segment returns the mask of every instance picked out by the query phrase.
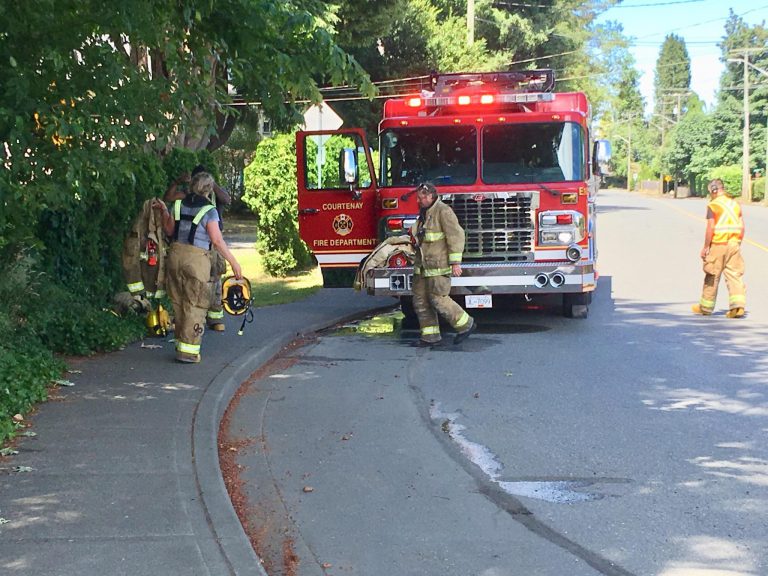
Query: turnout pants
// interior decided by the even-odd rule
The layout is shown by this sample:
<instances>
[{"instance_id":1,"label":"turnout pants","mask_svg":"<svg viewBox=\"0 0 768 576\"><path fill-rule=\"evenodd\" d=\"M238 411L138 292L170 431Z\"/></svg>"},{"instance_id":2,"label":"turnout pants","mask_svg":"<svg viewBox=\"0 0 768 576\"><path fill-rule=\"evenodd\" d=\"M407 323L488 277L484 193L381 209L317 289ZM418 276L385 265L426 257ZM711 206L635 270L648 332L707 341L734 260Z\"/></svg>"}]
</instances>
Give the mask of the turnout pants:
<instances>
[{"instance_id":1,"label":"turnout pants","mask_svg":"<svg viewBox=\"0 0 768 576\"><path fill-rule=\"evenodd\" d=\"M168 261L167 290L173 304L175 320L176 353L199 355L201 343L206 321L206 313L210 304L210 297L211 262L209 252L194 246L176 242L171 245Z\"/></svg>"},{"instance_id":2,"label":"turnout pants","mask_svg":"<svg viewBox=\"0 0 768 576\"><path fill-rule=\"evenodd\" d=\"M457 332L462 332L470 326L471 317L454 301L449 296L451 285L451 280L449 276L441 276L425 277L420 274L414 274L412 288L414 309L419 321L421 333L421 339L428 342L437 342L441 340L439 325L439 316L443 317Z\"/></svg>"},{"instance_id":3,"label":"turnout pants","mask_svg":"<svg viewBox=\"0 0 768 576\"><path fill-rule=\"evenodd\" d=\"M223 323L224 313L222 302L222 284L221 275L225 274L227 270L227 263L224 257L213 247L210 252L211 260L211 296L209 308L207 314L207 319L208 325Z\"/></svg>"},{"instance_id":4,"label":"turnout pants","mask_svg":"<svg viewBox=\"0 0 768 576\"><path fill-rule=\"evenodd\" d=\"M710 312L714 311L720 278L724 275L729 295L729 310L740 308L745 308L746 297L745 292L745 285L743 281L744 263L740 250L740 242L731 242L727 244L714 244L710 246L710 250L703 267L705 276L700 303L701 311Z\"/></svg>"}]
</instances>

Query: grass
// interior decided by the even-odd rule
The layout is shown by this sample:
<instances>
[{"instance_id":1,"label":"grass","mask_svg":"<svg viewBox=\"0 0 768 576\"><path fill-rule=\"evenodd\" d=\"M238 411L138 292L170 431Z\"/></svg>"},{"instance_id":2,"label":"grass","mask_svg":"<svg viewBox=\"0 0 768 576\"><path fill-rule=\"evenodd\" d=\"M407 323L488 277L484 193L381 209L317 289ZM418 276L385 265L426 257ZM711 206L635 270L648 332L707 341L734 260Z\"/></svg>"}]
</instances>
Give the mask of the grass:
<instances>
[{"instance_id":1,"label":"grass","mask_svg":"<svg viewBox=\"0 0 768 576\"><path fill-rule=\"evenodd\" d=\"M310 270L298 272L285 277L275 277L268 274L264 271L260 256L253 245L249 247L242 247L244 242L256 241L256 223L254 219L241 216L229 216L225 217L225 237L229 243L233 239L237 240L237 247L230 246L231 251L240 264L244 275L251 283L254 306L259 307L287 303L303 299L320 289L323 284L322 275L318 266Z\"/></svg>"},{"instance_id":2,"label":"grass","mask_svg":"<svg viewBox=\"0 0 768 576\"><path fill-rule=\"evenodd\" d=\"M323 281L319 266L307 271L295 273L285 277L274 277L266 273L263 269L260 257L255 248L237 248L231 250L233 254L240 264L244 275L251 283L254 306L258 307L288 303L302 299L321 289Z\"/></svg>"}]
</instances>

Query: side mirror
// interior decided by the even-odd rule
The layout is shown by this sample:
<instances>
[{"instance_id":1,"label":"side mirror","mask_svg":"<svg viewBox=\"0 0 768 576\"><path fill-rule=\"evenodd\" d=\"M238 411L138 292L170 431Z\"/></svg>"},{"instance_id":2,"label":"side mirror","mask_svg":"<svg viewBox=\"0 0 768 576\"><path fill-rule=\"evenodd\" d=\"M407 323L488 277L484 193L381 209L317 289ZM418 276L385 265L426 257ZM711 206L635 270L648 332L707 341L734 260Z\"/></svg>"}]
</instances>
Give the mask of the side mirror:
<instances>
[{"instance_id":1,"label":"side mirror","mask_svg":"<svg viewBox=\"0 0 768 576\"><path fill-rule=\"evenodd\" d=\"M355 200L360 198L361 194L356 185L358 178L358 168L357 163L356 150L352 148L343 148L340 153L339 163L340 175L345 183L348 184Z\"/></svg>"},{"instance_id":2,"label":"side mirror","mask_svg":"<svg viewBox=\"0 0 768 576\"><path fill-rule=\"evenodd\" d=\"M608 169L608 164L612 155L612 150L610 141L600 139L602 140L596 140L594 144L593 161L593 170L597 175L607 173Z\"/></svg>"},{"instance_id":3,"label":"side mirror","mask_svg":"<svg viewBox=\"0 0 768 576\"><path fill-rule=\"evenodd\" d=\"M351 148L345 148L341 150L340 165L340 170L343 176L343 181L350 185L356 184L357 179L357 174L358 170L357 165L355 150Z\"/></svg>"}]
</instances>

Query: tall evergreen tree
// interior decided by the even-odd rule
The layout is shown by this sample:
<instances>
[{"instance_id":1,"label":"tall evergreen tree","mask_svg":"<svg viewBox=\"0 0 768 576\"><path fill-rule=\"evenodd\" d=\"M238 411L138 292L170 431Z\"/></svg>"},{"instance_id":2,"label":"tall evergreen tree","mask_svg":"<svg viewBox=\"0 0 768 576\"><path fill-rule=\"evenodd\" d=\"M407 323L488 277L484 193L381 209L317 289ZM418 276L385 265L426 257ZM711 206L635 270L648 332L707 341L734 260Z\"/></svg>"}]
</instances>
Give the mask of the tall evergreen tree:
<instances>
[{"instance_id":1,"label":"tall evergreen tree","mask_svg":"<svg viewBox=\"0 0 768 576\"><path fill-rule=\"evenodd\" d=\"M679 119L683 114L687 105L687 98L690 94L691 74L691 61L684 40L674 34L670 34L664 39L656 64L654 87L654 113L661 115L661 123L669 123L671 119Z\"/></svg>"}]
</instances>

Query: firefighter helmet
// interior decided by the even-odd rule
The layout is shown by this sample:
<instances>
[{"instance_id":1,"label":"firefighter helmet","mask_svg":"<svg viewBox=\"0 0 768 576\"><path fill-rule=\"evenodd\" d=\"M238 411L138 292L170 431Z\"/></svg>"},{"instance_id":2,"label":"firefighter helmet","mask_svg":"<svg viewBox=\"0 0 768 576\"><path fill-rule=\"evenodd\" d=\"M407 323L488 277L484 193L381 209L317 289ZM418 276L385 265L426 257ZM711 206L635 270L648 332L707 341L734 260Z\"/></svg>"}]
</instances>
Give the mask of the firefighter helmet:
<instances>
[{"instance_id":1,"label":"firefighter helmet","mask_svg":"<svg viewBox=\"0 0 768 576\"><path fill-rule=\"evenodd\" d=\"M222 304L225 311L230 314L236 316L244 314L248 311L251 303L251 286L249 280L245 278L238 280L233 276L229 276L222 282Z\"/></svg>"}]
</instances>

